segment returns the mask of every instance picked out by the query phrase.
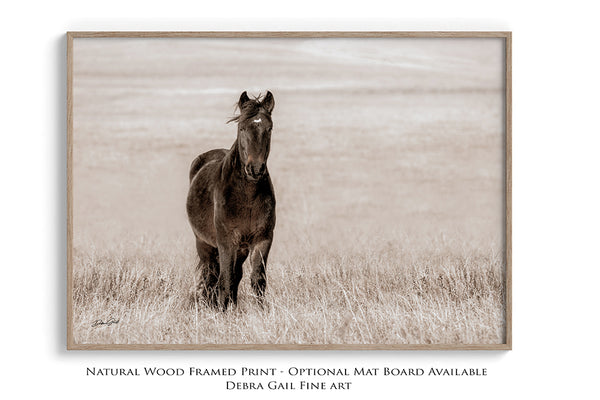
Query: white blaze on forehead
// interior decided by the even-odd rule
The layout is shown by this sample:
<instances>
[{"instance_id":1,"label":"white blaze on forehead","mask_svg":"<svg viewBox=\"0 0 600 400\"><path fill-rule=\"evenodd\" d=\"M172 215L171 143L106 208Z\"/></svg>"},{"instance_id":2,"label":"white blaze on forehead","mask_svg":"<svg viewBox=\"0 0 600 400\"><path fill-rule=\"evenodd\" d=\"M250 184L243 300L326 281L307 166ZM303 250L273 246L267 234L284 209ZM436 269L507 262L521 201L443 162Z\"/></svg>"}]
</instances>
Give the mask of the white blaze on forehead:
<instances>
[{"instance_id":1,"label":"white blaze on forehead","mask_svg":"<svg viewBox=\"0 0 600 400\"><path fill-rule=\"evenodd\" d=\"M255 123L260 123L261 122L261 118L259 118L252 121Z\"/></svg>"}]
</instances>

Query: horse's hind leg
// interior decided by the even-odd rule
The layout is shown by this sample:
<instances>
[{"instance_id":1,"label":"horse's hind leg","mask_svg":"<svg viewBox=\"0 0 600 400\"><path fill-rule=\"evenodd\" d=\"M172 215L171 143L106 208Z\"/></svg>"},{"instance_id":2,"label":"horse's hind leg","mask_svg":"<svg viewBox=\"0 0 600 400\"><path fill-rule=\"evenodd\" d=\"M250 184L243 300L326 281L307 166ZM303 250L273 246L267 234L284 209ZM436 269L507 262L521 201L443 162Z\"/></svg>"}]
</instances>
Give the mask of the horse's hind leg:
<instances>
[{"instance_id":1,"label":"horse's hind leg","mask_svg":"<svg viewBox=\"0 0 600 400\"><path fill-rule=\"evenodd\" d=\"M196 246L199 258L197 269L199 276L197 291L199 295L208 305L213 307L217 305L218 294L217 291L217 284L219 273L218 253L217 249L197 239L196 242Z\"/></svg>"},{"instance_id":2,"label":"horse's hind leg","mask_svg":"<svg viewBox=\"0 0 600 400\"><path fill-rule=\"evenodd\" d=\"M265 291L266 291L267 280L266 275L266 264L272 241L270 238L265 240L261 241L254 246L250 259L252 268L251 279L251 285L260 305L263 305Z\"/></svg>"}]
</instances>

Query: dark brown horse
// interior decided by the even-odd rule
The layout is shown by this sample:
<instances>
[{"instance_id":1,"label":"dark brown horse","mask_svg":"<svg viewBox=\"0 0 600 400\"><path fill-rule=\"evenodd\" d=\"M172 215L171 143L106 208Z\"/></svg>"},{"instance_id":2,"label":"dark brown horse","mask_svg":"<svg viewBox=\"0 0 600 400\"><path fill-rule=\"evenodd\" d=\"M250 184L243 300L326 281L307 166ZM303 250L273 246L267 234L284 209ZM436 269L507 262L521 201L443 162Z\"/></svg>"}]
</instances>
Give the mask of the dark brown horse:
<instances>
[{"instance_id":1,"label":"dark brown horse","mask_svg":"<svg viewBox=\"0 0 600 400\"><path fill-rule=\"evenodd\" d=\"M192 163L190 173L190 187L187 199L187 213L196 241L196 246L199 258L198 270L200 274L198 292L209 305L226 309L230 302L237 303L238 287L243 274L242 265L250 255L251 273L251 285L262 306L266 285L266 264L272 241L275 222L275 200L273 187L266 164L269 153L272 126L271 113L274 107L274 96L269 92L262 98L250 99L245 91L237 102L240 114L228 122L238 121L237 139L229 150L215 149L199 155Z\"/></svg>"}]
</instances>

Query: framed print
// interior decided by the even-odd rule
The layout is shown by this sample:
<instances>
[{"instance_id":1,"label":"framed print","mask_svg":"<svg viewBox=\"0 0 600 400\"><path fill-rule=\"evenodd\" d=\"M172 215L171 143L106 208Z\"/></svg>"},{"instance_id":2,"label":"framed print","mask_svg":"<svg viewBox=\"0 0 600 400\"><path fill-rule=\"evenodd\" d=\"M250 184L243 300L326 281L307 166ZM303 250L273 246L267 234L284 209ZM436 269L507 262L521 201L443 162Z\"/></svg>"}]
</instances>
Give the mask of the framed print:
<instances>
[{"instance_id":1,"label":"framed print","mask_svg":"<svg viewBox=\"0 0 600 400\"><path fill-rule=\"evenodd\" d=\"M72 32L68 33L68 240L67 347L71 349L511 349L511 32Z\"/></svg>"}]
</instances>

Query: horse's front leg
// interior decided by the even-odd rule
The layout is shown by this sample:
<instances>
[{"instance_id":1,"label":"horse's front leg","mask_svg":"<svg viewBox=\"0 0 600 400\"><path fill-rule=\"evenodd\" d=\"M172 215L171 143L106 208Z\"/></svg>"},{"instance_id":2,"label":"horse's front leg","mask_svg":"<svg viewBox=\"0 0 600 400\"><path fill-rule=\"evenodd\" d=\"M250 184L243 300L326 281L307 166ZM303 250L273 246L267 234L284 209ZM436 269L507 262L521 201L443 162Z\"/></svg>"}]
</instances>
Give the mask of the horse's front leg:
<instances>
[{"instance_id":1,"label":"horse's front leg","mask_svg":"<svg viewBox=\"0 0 600 400\"><path fill-rule=\"evenodd\" d=\"M253 247L250 259L252 270L251 277L251 286L257 297L258 301L261 306L263 305L267 282L266 271L267 260L273 238L269 238L260 241Z\"/></svg>"},{"instance_id":2,"label":"horse's front leg","mask_svg":"<svg viewBox=\"0 0 600 400\"><path fill-rule=\"evenodd\" d=\"M197 252L199 257L199 262L197 268L197 272L199 275L199 280L197 289L200 296L209 306L216 307L218 302L217 291L217 285L219 273L219 266L218 253L217 249L197 238L196 243Z\"/></svg>"},{"instance_id":3,"label":"horse's front leg","mask_svg":"<svg viewBox=\"0 0 600 400\"><path fill-rule=\"evenodd\" d=\"M220 243L218 246L220 271L217 285L219 289L219 305L222 310L226 310L229 304L233 299L233 292L234 278L237 250L231 243Z\"/></svg>"}]
</instances>

